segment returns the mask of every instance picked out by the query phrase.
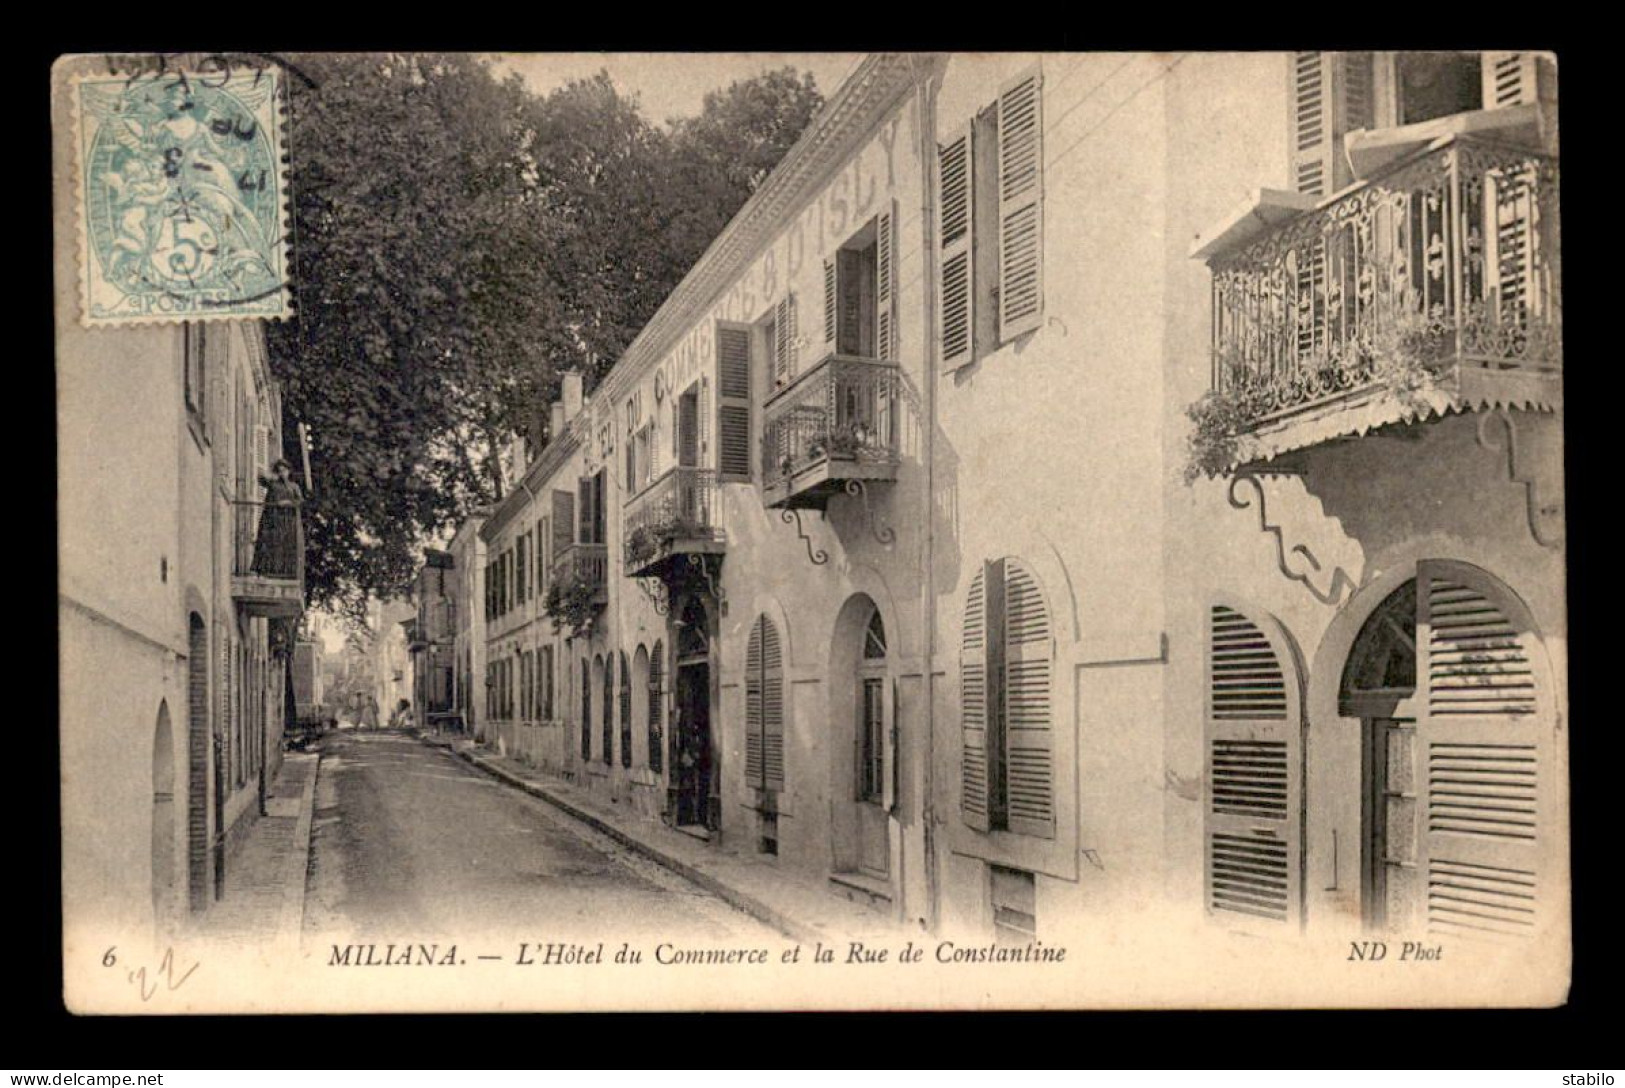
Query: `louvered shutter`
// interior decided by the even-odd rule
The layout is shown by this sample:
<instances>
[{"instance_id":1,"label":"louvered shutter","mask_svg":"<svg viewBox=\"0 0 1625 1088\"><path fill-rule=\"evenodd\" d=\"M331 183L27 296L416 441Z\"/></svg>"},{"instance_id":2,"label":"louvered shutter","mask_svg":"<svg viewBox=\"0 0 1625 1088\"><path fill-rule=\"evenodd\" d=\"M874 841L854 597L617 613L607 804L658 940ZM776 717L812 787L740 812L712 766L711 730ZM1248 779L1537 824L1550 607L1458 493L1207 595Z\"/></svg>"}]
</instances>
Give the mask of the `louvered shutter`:
<instances>
[{"instance_id":1,"label":"louvered shutter","mask_svg":"<svg viewBox=\"0 0 1625 1088\"><path fill-rule=\"evenodd\" d=\"M875 357L880 360L897 361L896 238L896 201L887 203L877 217L876 276Z\"/></svg>"},{"instance_id":2,"label":"louvered shutter","mask_svg":"<svg viewBox=\"0 0 1625 1088\"><path fill-rule=\"evenodd\" d=\"M563 490L554 490L552 498L552 520L553 554L556 561L572 544L575 521L574 497L570 492Z\"/></svg>"},{"instance_id":3,"label":"louvered shutter","mask_svg":"<svg viewBox=\"0 0 1625 1088\"><path fill-rule=\"evenodd\" d=\"M961 807L965 823L981 831L989 830L987 743L986 574L985 568L976 574L968 592L963 620L960 667L961 685L960 695L962 726L961 788Z\"/></svg>"},{"instance_id":4,"label":"louvered shutter","mask_svg":"<svg viewBox=\"0 0 1625 1088\"><path fill-rule=\"evenodd\" d=\"M833 258L826 258L824 262L824 336L827 350L835 350L837 340L839 284L836 262Z\"/></svg>"},{"instance_id":5,"label":"louvered shutter","mask_svg":"<svg viewBox=\"0 0 1625 1088\"><path fill-rule=\"evenodd\" d=\"M790 356L790 348L793 332L791 328L790 307L790 299L788 295L774 306L774 342L770 346L775 384L781 386L788 383L791 377Z\"/></svg>"},{"instance_id":6,"label":"louvered shutter","mask_svg":"<svg viewBox=\"0 0 1625 1088\"><path fill-rule=\"evenodd\" d=\"M787 295L785 302L785 326L788 330L785 351L788 373L792 377L799 372L799 332L798 299L796 293L792 292Z\"/></svg>"},{"instance_id":7,"label":"louvered shutter","mask_svg":"<svg viewBox=\"0 0 1625 1088\"><path fill-rule=\"evenodd\" d=\"M603 660L602 719L602 761L606 766L614 764L614 683L615 663L613 654L606 654Z\"/></svg>"},{"instance_id":8,"label":"louvered shutter","mask_svg":"<svg viewBox=\"0 0 1625 1088\"><path fill-rule=\"evenodd\" d=\"M632 699L631 676L626 655L623 650L620 654L620 721L621 765L625 768L632 767Z\"/></svg>"},{"instance_id":9,"label":"louvered shutter","mask_svg":"<svg viewBox=\"0 0 1625 1088\"><path fill-rule=\"evenodd\" d=\"M1055 826L1053 777L1052 676L1054 645L1047 608L1035 576L1019 563L1006 559L1004 606L1005 676L1005 771L1009 830L1052 839Z\"/></svg>"},{"instance_id":10,"label":"louvered shutter","mask_svg":"<svg viewBox=\"0 0 1625 1088\"><path fill-rule=\"evenodd\" d=\"M1426 693L1417 726L1424 806L1417 864L1426 884L1425 921L1430 932L1490 940L1533 936L1546 905L1543 843L1551 821L1552 772L1550 730L1542 711L1536 666L1538 647L1528 615L1518 602L1475 569L1449 563L1423 563L1418 571L1418 687Z\"/></svg>"},{"instance_id":11,"label":"louvered shutter","mask_svg":"<svg viewBox=\"0 0 1625 1088\"><path fill-rule=\"evenodd\" d=\"M751 433L751 335L747 328L717 326L716 337L719 367L718 432L720 438L719 455L720 478L725 481L749 483L751 479L750 437Z\"/></svg>"},{"instance_id":12,"label":"louvered shutter","mask_svg":"<svg viewBox=\"0 0 1625 1088\"><path fill-rule=\"evenodd\" d=\"M1306 51L1292 53L1291 96L1293 107L1292 147L1295 189L1299 192L1323 197L1348 185L1354 179L1343 150L1343 138L1350 130L1371 128L1375 122L1374 103L1373 56L1368 52L1345 53Z\"/></svg>"},{"instance_id":13,"label":"louvered shutter","mask_svg":"<svg viewBox=\"0 0 1625 1088\"><path fill-rule=\"evenodd\" d=\"M1213 604L1209 613L1206 653L1206 888L1208 909L1232 919L1287 925L1300 921L1302 899L1302 743L1301 690L1296 661L1277 624L1267 617L1252 617L1226 604Z\"/></svg>"},{"instance_id":14,"label":"louvered shutter","mask_svg":"<svg viewBox=\"0 0 1625 1088\"><path fill-rule=\"evenodd\" d=\"M590 664L586 658L581 659L581 720L580 755L583 762L591 759L591 687Z\"/></svg>"},{"instance_id":15,"label":"louvered shutter","mask_svg":"<svg viewBox=\"0 0 1625 1088\"><path fill-rule=\"evenodd\" d=\"M1043 303L1043 232L1042 209L1043 183L1043 130L1040 73L1035 69L1004 87L999 96L998 131L1000 314L1000 337L1003 342L1039 326Z\"/></svg>"},{"instance_id":16,"label":"louvered shutter","mask_svg":"<svg viewBox=\"0 0 1625 1088\"><path fill-rule=\"evenodd\" d=\"M760 616L753 626L748 642L745 683L746 701L746 778L748 786L759 787L763 786L763 687L762 683L763 637L763 624L766 617Z\"/></svg>"},{"instance_id":17,"label":"louvered shutter","mask_svg":"<svg viewBox=\"0 0 1625 1088\"><path fill-rule=\"evenodd\" d=\"M592 543L602 545L607 543L606 518L606 480L607 470L602 468L593 477L594 490L593 503L593 531Z\"/></svg>"},{"instance_id":18,"label":"louvered shutter","mask_svg":"<svg viewBox=\"0 0 1625 1088\"><path fill-rule=\"evenodd\" d=\"M764 788L781 792L785 786L784 689L784 675L780 637L773 622L762 616L762 735Z\"/></svg>"},{"instance_id":19,"label":"louvered shutter","mask_svg":"<svg viewBox=\"0 0 1625 1088\"><path fill-rule=\"evenodd\" d=\"M974 346L973 225L972 204L973 195L972 136L968 124L939 146L939 231L940 245L939 336L943 367L952 369L972 362Z\"/></svg>"},{"instance_id":20,"label":"louvered shutter","mask_svg":"<svg viewBox=\"0 0 1625 1088\"><path fill-rule=\"evenodd\" d=\"M594 496L593 481L592 477L581 477L578 481L578 506L579 522L576 540L582 543L590 543L592 539L592 527L594 523L593 504Z\"/></svg>"},{"instance_id":21,"label":"louvered shutter","mask_svg":"<svg viewBox=\"0 0 1625 1088\"><path fill-rule=\"evenodd\" d=\"M661 773L663 768L663 746L662 711L664 694L663 681L665 666L663 641L657 640L650 657L649 672L648 711L649 767L654 773Z\"/></svg>"},{"instance_id":22,"label":"louvered shutter","mask_svg":"<svg viewBox=\"0 0 1625 1088\"><path fill-rule=\"evenodd\" d=\"M1497 109L1536 103L1541 96L1541 58L1535 53L1525 52L1485 51L1482 56L1483 106L1487 109Z\"/></svg>"}]
</instances>

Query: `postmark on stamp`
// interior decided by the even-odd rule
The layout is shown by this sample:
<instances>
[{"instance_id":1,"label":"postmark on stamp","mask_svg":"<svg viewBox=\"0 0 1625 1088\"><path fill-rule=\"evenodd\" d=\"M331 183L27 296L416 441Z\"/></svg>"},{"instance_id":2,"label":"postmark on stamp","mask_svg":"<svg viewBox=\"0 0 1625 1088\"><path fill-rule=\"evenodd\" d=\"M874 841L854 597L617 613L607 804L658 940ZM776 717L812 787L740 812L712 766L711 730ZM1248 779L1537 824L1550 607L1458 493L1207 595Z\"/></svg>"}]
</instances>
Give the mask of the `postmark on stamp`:
<instances>
[{"instance_id":1,"label":"postmark on stamp","mask_svg":"<svg viewBox=\"0 0 1625 1088\"><path fill-rule=\"evenodd\" d=\"M280 117L285 75L276 65L236 63L216 56L182 67L162 63L83 74L74 79L83 322L91 326L227 318L285 318L290 312L290 258L285 197L284 138Z\"/></svg>"}]
</instances>

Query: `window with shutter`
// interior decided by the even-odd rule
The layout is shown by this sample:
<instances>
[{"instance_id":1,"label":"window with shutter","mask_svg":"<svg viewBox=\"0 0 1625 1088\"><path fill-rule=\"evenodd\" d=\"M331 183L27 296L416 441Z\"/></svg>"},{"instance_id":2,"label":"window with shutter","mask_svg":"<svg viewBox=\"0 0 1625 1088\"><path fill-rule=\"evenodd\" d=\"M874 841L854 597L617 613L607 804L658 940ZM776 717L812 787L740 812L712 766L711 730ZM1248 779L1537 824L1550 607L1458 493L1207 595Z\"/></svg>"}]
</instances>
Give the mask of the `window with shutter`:
<instances>
[{"instance_id":1,"label":"window with shutter","mask_svg":"<svg viewBox=\"0 0 1625 1088\"><path fill-rule=\"evenodd\" d=\"M1533 936L1546 906L1545 864L1552 789L1551 729L1542 711L1537 639L1529 613L1513 595L1476 568L1445 562L1421 563L1418 574L1417 675L1426 692L1417 721L1418 755L1424 765L1422 827L1416 864L1426 883L1425 921L1430 932L1487 940Z\"/></svg>"},{"instance_id":2,"label":"window with shutter","mask_svg":"<svg viewBox=\"0 0 1625 1088\"><path fill-rule=\"evenodd\" d=\"M1293 925L1301 919L1302 749L1301 686L1295 658L1278 625L1269 617L1254 617L1229 604L1215 603L1209 609L1206 646L1206 897L1209 911L1241 919Z\"/></svg>"},{"instance_id":3,"label":"window with shutter","mask_svg":"<svg viewBox=\"0 0 1625 1088\"><path fill-rule=\"evenodd\" d=\"M943 367L953 369L971 362L974 354L973 222L972 207L973 183L971 130L967 124L938 147L940 277L939 300L939 336Z\"/></svg>"},{"instance_id":4,"label":"window with shutter","mask_svg":"<svg viewBox=\"0 0 1625 1088\"><path fill-rule=\"evenodd\" d=\"M572 546L575 529L575 496L565 490L554 490L552 494L552 547L555 560Z\"/></svg>"},{"instance_id":5,"label":"window with shutter","mask_svg":"<svg viewBox=\"0 0 1625 1088\"><path fill-rule=\"evenodd\" d=\"M1529 52L1486 51L1482 56L1481 67L1483 109L1498 109L1535 103L1554 95L1555 74L1551 59Z\"/></svg>"},{"instance_id":6,"label":"window with shutter","mask_svg":"<svg viewBox=\"0 0 1625 1088\"><path fill-rule=\"evenodd\" d=\"M545 595L549 579L549 558L548 553L550 528L547 517L537 519L534 532L535 548L535 583L538 596Z\"/></svg>"},{"instance_id":7,"label":"window with shutter","mask_svg":"<svg viewBox=\"0 0 1625 1088\"><path fill-rule=\"evenodd\" d=\"M716 339L719 369L718 400L719 474L722 481L751 482L752 379L751 332L748 326L726 325L719 323L716 329Z\"/></svg>"},{"instance_id":8,"label":"window with shutter","mask_svg":"<svg viewBox=\"0 0 1625 1088\"><path fill-rule=\"evenodd\" d=\"M1040 73L1035 69L1006 85L1000 92L998 105L999 259L999 326L1001 342L1038 327L1043 309L1043 130Z\"/></svg>"},{"instance_id":9,"label":"window with shutter","mask_svg":"<svg viewBox=\"0 0 1625 1088\"><path fill-rule=\"evenodd\" d=\"M1290 88L1293 107L1291 140L1295 190L1315 196L1327 196L1350 184L1354 178L1344 148L1344 138L1351 130L1372 128L1377 124L1373 53L1302 51L1291 54Z\"/></svg>"},{"instance_id":10,"label":"window with shutter","mask_svg":"<svg viewBox=\"0 0 1625 1088\"><path fill-rule=\"evenodd\" d=\"M1002 686L1006 704L1004 713L1006 793L1010 831L1047 838L1055 835L1053 737L1051 716L1053 644L1048 611L1035 577L1016 560L1005 560L1005 679Z\"/></svg>"},{"instance_id":11,"label":"window with shutter","mask_svg":"<svg viewBox=\"0 0 1625 1088\"><path fill-rule=\"evenodd\" d=\"M875 282L874 357L881 360L897 361L897 348L896 251L896 201L887 202L876 219Z\"/></svg>"},{"instance_id":12,"label":"window with shutter","mask_svg":"<svg viewBox=\"0 0 1625 1088\"><path fill-rule=\"evenodd\" d=\"M578 504L579 524L577 532L577 543L592 544L595 522L594 505L595 493L593 477L587 476L578 479Z\"/></svg>"},{"instance_id":13,"label":"window with shutter","mask_svg":"<svg viewBox=\"0 0 1625 1088\"><path fill-rule=\"evenodd\" d=\"M1048 611L1037 578L1016 559L987 562L968 592L962 637L961 672L962 734L962 807L967 824L982 830L1001 830L1047 838L1055 835L1052 705L1053 639Z\"/></svg>"},{"instance_id":14,"label":"window with shutter","mask_svg":"<svg viewBox=\"0 0 1625 1088\"><path fill-rule=\"evenodd\" d=\"M541 670L542 690L540 715L543 721L553 721L555 714L555 674L554 651L551 645L541 647Z\"/></svg>"},{"instance_id":15,"label":"window with shutter","mask_svg":"<svg viewBox=\"0 0 1625 1088\"><path fill-rule=\"evenodd\" d=\"M838 326L838 274L835 260L831 258L824 261L824 336L827 350L836 350Z\"/></svg>"},{"instance_id":16,"label":"window with shutter","mask_svg":"<svg viewBox=\"0 0 1625 1088\"><path fill-rule=\"evenodd\" d=\"M987 662L986 567L976 573L968 593L962 628L960 697L962 722L961 807L966 824L986 832L991 826L989 815Z\"/></svg>"},{"instance_id":17,"label":"window with shutter","mask_svg":"<svg viewBox=\"0 0 1625 1088\"><path fill-rule=\"evenodd\" d=\"M782 790L784 786L784 683L781 642L775 624L763 613L753 626L747 649L746 678L746 784L765 790Z\"/></svg>"}]
</instances>

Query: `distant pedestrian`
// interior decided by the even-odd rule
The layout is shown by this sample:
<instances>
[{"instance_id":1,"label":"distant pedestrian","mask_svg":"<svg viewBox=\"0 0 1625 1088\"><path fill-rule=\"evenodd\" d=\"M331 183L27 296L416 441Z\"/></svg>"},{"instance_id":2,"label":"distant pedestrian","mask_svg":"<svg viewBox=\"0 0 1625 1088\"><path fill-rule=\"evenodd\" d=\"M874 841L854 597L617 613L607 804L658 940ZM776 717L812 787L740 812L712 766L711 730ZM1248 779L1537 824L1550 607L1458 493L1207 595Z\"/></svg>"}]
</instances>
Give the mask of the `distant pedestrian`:
<instances>
[{"instance_id":1,"label":"distant pedestrian","mask_svg":"<svg viewBox=\"0 0 1625 1088\"><path fill-rule=\"evenodd\" d=\"M300 538L299 509L304 497L298 485L291 477L291 467L286 460L278 459L272 467L273 477L260 476L259 481L265 489L264 505L257 532L252 569L254 573L270 577L291 578L297 576L299 555L302 545Z\"/></svg>"}]
</instances>

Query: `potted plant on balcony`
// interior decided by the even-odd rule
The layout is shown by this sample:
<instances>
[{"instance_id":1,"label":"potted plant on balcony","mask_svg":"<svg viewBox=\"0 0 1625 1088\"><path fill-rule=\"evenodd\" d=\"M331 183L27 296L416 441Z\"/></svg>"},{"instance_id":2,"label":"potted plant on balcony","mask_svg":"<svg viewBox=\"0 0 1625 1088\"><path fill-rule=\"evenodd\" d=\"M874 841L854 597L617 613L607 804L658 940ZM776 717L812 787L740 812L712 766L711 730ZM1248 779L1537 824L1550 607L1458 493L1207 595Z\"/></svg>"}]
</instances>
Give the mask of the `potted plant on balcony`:
<instances>
[{"instance_id":1,"label":"potted plant on balcony","mask_svg":"<svg viewBox=\"0 0 1625 1088\"><path fill-rule=\"evenodd\" d=\"M543 600L543 611L551 618L555 632L568 629L570 637L583 637L590 632L597 610L594 587L583 580L572 578L553 582Z\"/></svg>"},{"instance_id":2,"label":"potted plant on balcony","mask_svg":"<svg viewBox=\"0 0 1625 1088\"><path fill-rule=\"evenodd\" d=\"M1208 392L1187 408L1186 413L1194 426L1188 440L1188 458L1182 474L1188 486L1201 476L1215 476L1228 472L1238 461L1243 436L1268 409L1269 391L1263 381L1244 365L1226 356L1220 358L1222 372L1229 375L1222 388Z\"/></svg>"},{"instance_id":3,"label":"potted plant on balcony","mask_svg":"<svg viewBox=\"0 0 1625 1088\"><path fill-rule=\"evenodd\" d=\"M1406 407L1414 411L1430 407L1442 384L1451 376L1456 356L1456 327L1453 318L1445 313L1442 305L1436 304L1428 310L1407 309L1390 322L1384 324L1373 343L1374 377ZM1469 305L1468 322L1474 320L1473 311L1482 311L1481 302Z\"/></svg>"},{"instance_id":4,"label":"potted plant on balcony","mask_svg":"<svg viewBox=\"0 0 1625 1088\"><path fill-rule=\"evenodd\" d=\"M632 568L638 568L653 558L658 552L660 545L659 539L651 527L639 525L632 529L627 538L625 545L625 553L627 565Z\"/></svg>"}]
</instances>

